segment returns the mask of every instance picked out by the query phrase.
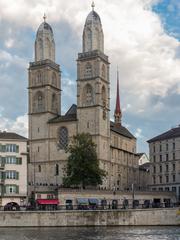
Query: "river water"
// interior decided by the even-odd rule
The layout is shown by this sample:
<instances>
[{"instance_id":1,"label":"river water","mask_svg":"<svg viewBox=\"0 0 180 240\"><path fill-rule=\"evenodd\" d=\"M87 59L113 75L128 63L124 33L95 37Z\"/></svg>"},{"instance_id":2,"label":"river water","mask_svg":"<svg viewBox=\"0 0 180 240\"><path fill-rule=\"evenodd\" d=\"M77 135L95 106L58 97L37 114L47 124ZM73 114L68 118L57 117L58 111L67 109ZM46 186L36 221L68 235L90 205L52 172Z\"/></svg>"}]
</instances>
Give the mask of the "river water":
<instances>
[{"instance_id":1,"label":"river water","mask_svg":"<svg viewBox=\"0 0 180 240\"><path fill-rule=\"evenodd\" d=\"M89 228L83 227L70 227L66 228L63 227L59 228L0 228L0 240L96 240L154 240L180 240L180 227L87 227Z\"/></svg>"}]
</instances>

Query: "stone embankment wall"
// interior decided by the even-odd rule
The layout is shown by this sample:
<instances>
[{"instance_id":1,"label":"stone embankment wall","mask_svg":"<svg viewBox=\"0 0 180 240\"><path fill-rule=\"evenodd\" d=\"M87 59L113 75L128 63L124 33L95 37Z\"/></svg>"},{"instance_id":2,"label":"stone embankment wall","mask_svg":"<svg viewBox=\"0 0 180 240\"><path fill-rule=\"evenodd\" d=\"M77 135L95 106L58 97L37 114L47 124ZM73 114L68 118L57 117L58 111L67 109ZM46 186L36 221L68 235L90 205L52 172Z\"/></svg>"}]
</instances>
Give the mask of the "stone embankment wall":
<instances>
[{"instance_id":1,"label":"stone embankment wall","mask_svg":"<svg viewBox=\"0 0 180 240\"><path fill-rule=\"evenodd\" d=\"M0 227L46 227L69 226L125 226L129 225L134 226L149 226L156 225L160 226L167 225L180 225L180 210L176 208L171 209L158 209L136 210L119 210L89 211L68 211L40 212L27 212L23 211L17 212L0 212Z\"/></svg>"}]
</instances>

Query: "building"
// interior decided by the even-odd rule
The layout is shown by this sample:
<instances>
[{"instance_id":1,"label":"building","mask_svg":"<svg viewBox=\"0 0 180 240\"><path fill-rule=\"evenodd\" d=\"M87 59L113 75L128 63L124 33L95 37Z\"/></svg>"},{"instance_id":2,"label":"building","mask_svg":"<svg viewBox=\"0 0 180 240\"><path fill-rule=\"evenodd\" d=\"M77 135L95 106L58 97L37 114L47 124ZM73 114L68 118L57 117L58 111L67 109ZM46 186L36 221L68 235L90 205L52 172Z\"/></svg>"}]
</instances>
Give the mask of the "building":
<instances>
[{"instance_id":1,"label":"building","mask_svg":"<svg viewBox=\"0 0 180 240\"><path fill-rule=\"evenodd\" d=\"M15 133L7 132L0 132L0 206L4 206L10 202L14 202L21 206L26 204L27 196L27 139Z\"/></svg>"},{"instance_id":2,"label":"building","mask_svg":"<svg viewBox=\"0 0 180 240\"><path fill-rule=\"evenodd\" d=\"M150 170L151 172L151 186L150 186L152 190L171 191L176 192L177 197L180 201L180 126L173 128L153 138L148 141L149 145L150 158L151 166Z\"/></svg>"},{"instance_id":3,"label":"building","mask_svg":"<svg viewBox=\"0 0 180 240\"><path fill-rule=\"evenodd\" d=\"M97 145L97 151L100 167L106 171L107 175L103 182L101 188L106 189L110 189L114 188L121 189L130 189L132 184L137 182L138 162L138 157L136 154L136 139L121 123L122 114L120 106L119 85L119 78L117 73L117 98L114 116L116 121L110 122L110 91L109 62L108 56L104 52L104 38L102 24L99 16L94 10L94 5L92 5L92 10L87 16L83 32L82 45L82 53L78 53L77 64L77 104L73 104L67 112L63 115L61 113L61 72L60 67L55 61L55 44L52 27L44 20L39 27L36 35L35 46L35 60L29 64L29 81L28 85L29 107L29 133L30 153L29 176L29 192L36 191L36 192L53 191L58 187L62 185L62 180L64 175L68 156L65 150L73 135L84 132L90 133L94 141Z\"/></svg>"}]
</instances>

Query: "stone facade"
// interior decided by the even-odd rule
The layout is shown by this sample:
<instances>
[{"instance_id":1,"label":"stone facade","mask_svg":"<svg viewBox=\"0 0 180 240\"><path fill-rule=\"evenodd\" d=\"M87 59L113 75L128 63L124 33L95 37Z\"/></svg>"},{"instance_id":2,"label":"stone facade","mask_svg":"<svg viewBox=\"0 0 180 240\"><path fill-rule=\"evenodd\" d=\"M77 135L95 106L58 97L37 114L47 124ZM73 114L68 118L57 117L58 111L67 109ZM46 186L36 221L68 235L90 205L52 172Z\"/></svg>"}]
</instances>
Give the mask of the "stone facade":
<instances>
[{"instance_id":1,"label":"stone facade","mask_svg":"<svg viewBox=\"0 0 180 240\"><path fill-rule=\"evenodd\" d=\"M87 17L83 34L83 52L78 54L77 65L77 105L73 104L64 116L61 113L61 84L60 67L56 63L51 51L47 51L47 47L39 49L37 42L46 41L42 46L47 46L46 43L52 43L48 49L55 49L52 29L49 24L45 22L40 25L36 38L35 47L36 55L41 57L35 57L35 62L30 63L29 70L29 133L30 153L29 176L29 192L36 191L51 191L62 185L62 179L65 174L65 170L68 155L65 150L73 135L83 132L87 132L91 134L94 142L97 144L97 153L101 168L108 173L102 184L101 188L111 189L115 188L120 189L130 189L132 184L137 182L138 168L138 157L136 154L136 138L124 127L118 123L110 122L110 88L109 65L108 57L104 52L104 40L103 31L99 15L93 9Z\"/></svg>"},{"instance_id":2,"label":"stone facade","mask_svg":"<svg viewBox=\"0 0 180 240\"><path fill-rule=\"evenodd\" d=\"M17 134L8 132L0 132L0 206L4 206L8 203L15 202L20 205L25 205L27 202L27 139Z\"/></svg>"},{"instance_id":3,"label":"stone facade","mask_svg":"<svg viewBox=\"0 0 180 240\"><path fill-rule=\"evenodd\" d=\"M149 145L150 158L151 166L150 170L151 172L151 189L154 190L168 191L172 191L176 192L177 197L180 201L180 127L176 127L148 141Z\"/></svg>"}]
</instances>

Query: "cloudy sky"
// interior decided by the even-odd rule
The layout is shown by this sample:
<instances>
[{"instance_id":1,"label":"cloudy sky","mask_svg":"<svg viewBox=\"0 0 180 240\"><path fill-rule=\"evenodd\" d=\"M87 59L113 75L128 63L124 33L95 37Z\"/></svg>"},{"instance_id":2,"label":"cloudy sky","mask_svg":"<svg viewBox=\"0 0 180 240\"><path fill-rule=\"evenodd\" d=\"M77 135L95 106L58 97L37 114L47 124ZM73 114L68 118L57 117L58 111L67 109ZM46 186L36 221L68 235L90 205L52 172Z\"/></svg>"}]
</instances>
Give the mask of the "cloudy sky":
<instances>
[{"instance_id":1,"label":"cloudy sky","mask_svg":"<svg viewBox=\"0 0 180 240\"><path fill-rule=\"evenodd\" d=\"M138 139L138 151L148 151L147 140L171 128L180 124L180 27L180 0L95 0L96 5L95 9L100 15L103 26L105 38L105 53L109 56L111 64L111 116L112 120L115 102L116 70L119 65L120 79L121 107L123 111L123 123ZM15 131L27 137L27 73L28 63L34 59L34 42L37 28L43 20L42 17L45 11L47 17L47 21L52 26L54 33L56 45L56 62L61 65L62 75L62 111L65 112L72 103L76 103L76 63L77 53L81 51L81 41L83 28L86 17L91 9L91 0L15 0L0 0L0 129Z\"/></svg>"}]
</instances>

